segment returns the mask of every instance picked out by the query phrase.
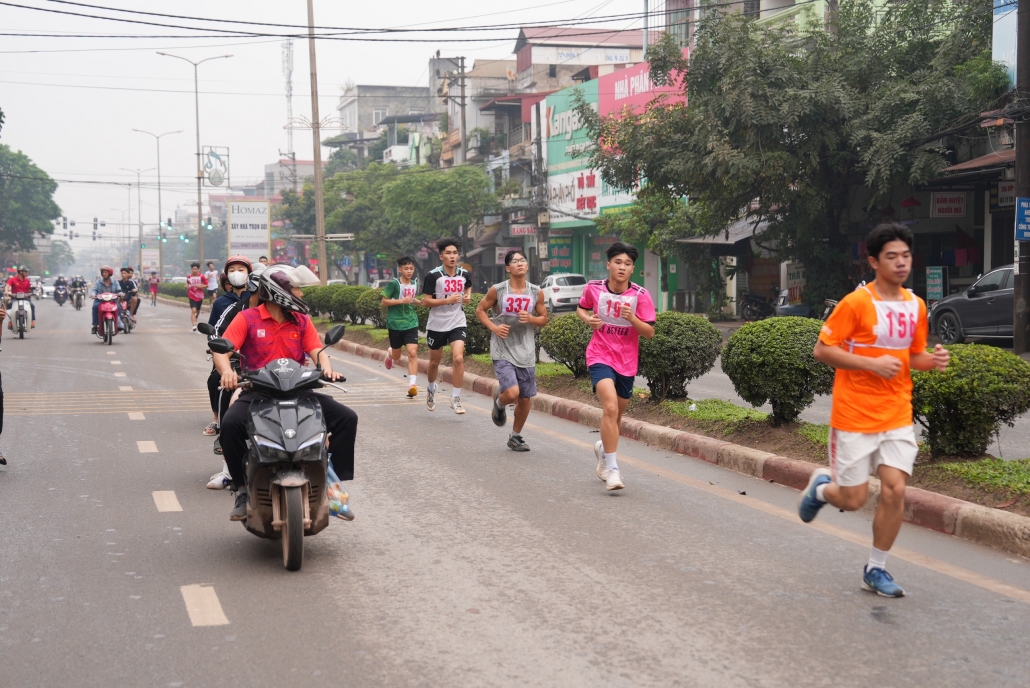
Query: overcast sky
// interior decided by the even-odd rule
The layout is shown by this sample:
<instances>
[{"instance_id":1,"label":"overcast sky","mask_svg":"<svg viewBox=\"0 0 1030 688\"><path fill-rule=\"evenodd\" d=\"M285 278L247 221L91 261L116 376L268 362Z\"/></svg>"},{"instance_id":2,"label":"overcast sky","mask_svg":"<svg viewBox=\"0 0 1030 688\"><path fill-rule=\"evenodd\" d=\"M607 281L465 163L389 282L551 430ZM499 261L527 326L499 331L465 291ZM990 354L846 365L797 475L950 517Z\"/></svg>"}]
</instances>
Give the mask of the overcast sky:
<instances>
[{"instance_id":1,"label":"overcast sky","mask_svg":"<svg viewBox=\"0 0 1030 688\"><path fill-rule=\"evenodd\" d=\"M192 66L185 62L155 54L158 49L196 59L230 53L235 56L200 65L201 144L230 147L233 184L259 181L265 164L272 163L287 145L285 88L282 67L282 37L145 39L45 37L36 36L0 38L0 105L6 116L0 142L22 151L57 180L135 182L136 176L119 168L152 169L156 162L154 138L131 130L183 131L161 139L163 216L168 216L176 204L195 203L195 128ZM508 3L466 0L365 2L315 0L315 24L328 27L475 26L615 15L641 12L641 0L529 0L521 10ZM434 41L423 43L317 41L321 115L333 115L342 85L350 79L359 84L426 85L426 61L435 50L468 58L510 58L518 30L462 32L472 43ZM77 0L95 6L199 17L306 25L305 0ZM0 33L67 33L141 35L189 34L183 30L77 17L0 5ZM137 222L136 191L117 186L63 183L55 196L65 215L82 223L96 216L113 223ZM294 40L294 115L311 115L307 40ZM183 21L104 11L48 0L13 0L17 5L172 24ZM157 220L156 172L143 175L142 217L149 224ZM298 159L311 159L311 131L294 131ZM641 28L639 19L602 24L610 28ZM293 30L254 26L254 33L287 33Z\"/></svg>"}]
</instances>

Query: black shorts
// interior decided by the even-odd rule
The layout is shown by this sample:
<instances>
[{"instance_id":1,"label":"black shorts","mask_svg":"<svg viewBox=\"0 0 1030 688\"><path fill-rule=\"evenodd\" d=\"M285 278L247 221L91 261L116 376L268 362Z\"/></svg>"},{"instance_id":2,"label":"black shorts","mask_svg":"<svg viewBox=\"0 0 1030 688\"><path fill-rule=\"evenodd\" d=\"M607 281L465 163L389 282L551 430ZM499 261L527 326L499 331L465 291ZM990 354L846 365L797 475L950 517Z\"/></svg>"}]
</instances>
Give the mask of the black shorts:
<instances>
[{"instance_id":1,"label":"black shorts","mask_svg":"<svg viewBox=\"0 0 1030 688\"><path fill-rule=\"evenodd\" d=\"M467 337L467 327L461 327L446 331L437 331L427 330L427 344L430 350L438 350L450 344L455 341L466 341Z\"/></svg>"},{"instance_id":2,"label":"black shorts","mask_svg":"<svg viewBox=\"0 0 1030 688\"><path fill-rule=\"evenodd\" d=\"M195 310L199 312L203 305L203 300L195 300L189 299L191 309Z\"/></svg>"},{"instance_id":3,"label":"black shorts","mask_svg":"<svg viewBox=\"0 0 1030 688\"><path fill-rule=\"evenodd\" d=\"M400 349L409 344L418 344L418 328L414 327L406 330L400 330L388 329L390 349Z\"/></svg>"}]
</instances>

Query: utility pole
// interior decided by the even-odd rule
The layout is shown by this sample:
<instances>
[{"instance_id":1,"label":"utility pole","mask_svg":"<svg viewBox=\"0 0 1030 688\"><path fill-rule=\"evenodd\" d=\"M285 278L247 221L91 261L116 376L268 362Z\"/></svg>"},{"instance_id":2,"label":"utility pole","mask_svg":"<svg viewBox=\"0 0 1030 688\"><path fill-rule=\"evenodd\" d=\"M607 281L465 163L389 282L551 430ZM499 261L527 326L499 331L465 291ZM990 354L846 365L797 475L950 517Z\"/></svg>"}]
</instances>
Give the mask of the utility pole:
<instances>
[{"instance_id":1,"label":"utility pole","mask_svg":"<svg viewBox=\"0 0 1030 688\"><path fill-rule=\"evenodd\" d=\"M321 161L320 122L317 81L316 53L314 31L313 0L307 0L311 100L312 104L312 115L311 119L313 140L316 239L319 256L319 276L321 285L326 285L328 276L328 261L325 231L323 186L323 173Z\"/></svg>"},{"instance_id":2,"label":"utility pole","mask_svg":"<svg viewBox=\"0 0 1030 688\"><path fill-rule=\"evenodd\" d=\"M1018 355L1027 352L1030 347L1030 243L1015 240L1014 303L1013 321L1014 325L1013 352ZM1030 0L1018 0L1017 13L1017 39L1016 82L1017 102L1024 108L1030 89ZM1017 198L1017 223L1020 215L1020 201L1030 198L1030 124L1024 115L1015 124L1015 194ZM1014 226L1010 239L1015 239L1016 234Z\"/></svg>"},{"instance_id":3,"label":"utility pole","mask_svg":"<svg viewBox=\"0 0 1030 688\"><path fill-rule=\"evenodd\" d=\"M460 56L459 61L460 95L460 130L462 157L462 165L467 161L467 139L466 116L466 90L465 67L465 56Z\"/></svg>"},{"instance_id":4,"label":"utility pole","mask_svg":"<svg viewBox=\"0 0 1030 688\"><path fill-rule=\"evenodd\" d=\"M139 248L139 270L143 271L143 260L142 256L143 246L143 225L141 212L140 183L140 177L142 173L151 171L155 168L144 170L124 168L119 169L137 174L137 213Z\"/></svg>"},{"instance_id":5,"label":"utility pole","mask_svg":"<svg viewBox=\"0 0 1030 688\"><path fill-rule=\"evenodd\" d=\"M649 33L649 4L648 0L644 0L643 15L643 32L642 39L643 57L646 62L646 56L647 56Z\"/></svg>"},{"instance_id":6,"label":"utility pole","mask_svg":"<svg viewBox=\"0 0 1030 688\"><path fill-rule=\"evenodd\" d=\"M159 237L160 239L160 229L162 220L161 195L160 149L160 138L166 135L181 133L181 131L168 132L158 135L148 131L133 129L133 131L150 135L154 137L156 141L157 155L157 175L158 183L157 187L158 197L158 219ZM162 242L159 240L158 244L159 252L159 277L163 277L163 251Z\"/></svg>"}]
</instances>

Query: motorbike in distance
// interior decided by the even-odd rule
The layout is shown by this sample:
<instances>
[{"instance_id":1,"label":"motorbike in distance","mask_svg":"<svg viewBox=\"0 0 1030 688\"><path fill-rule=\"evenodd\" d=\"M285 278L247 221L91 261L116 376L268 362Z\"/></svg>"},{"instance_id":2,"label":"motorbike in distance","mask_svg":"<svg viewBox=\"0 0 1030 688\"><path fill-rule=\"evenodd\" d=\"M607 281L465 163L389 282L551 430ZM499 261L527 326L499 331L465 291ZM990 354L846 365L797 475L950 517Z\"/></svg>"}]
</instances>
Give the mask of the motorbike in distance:
<instances>
[{"instance_id":1,"label":"motorbike in distance","mask_svg":"<svg viewBox=\"0 0 1030 688\"><path fill-rule=\"evenodd\" d=\"M68 298L68 290L67 286L63 285L57 285L54 289L54 293L53 297L55 302L60 306L63 306L63 304Z\"/></svg>"},{"instance_id":2,"label":"motorbike in distance","mask_svg":"<svg viewBox=\"0 0 1030 688\"><path fill-rule=\"evenodd\" d=\"M744 320L753 321L765 319L776 315L776 306L778 290L775 286L770 288L771 298L768 299L753 293L747 293L742 295L739 308L740 315Z\"/></svg>"},{"instance_id":3,"label":"motorbike in distance","mask_svg":"<svg viewBox=\"0 0 1030 688\"><path fill-rule=\"evenodd\" d=\"M72 290L71 297L74 307L77 311L82 309L85 297L85 289L81 287L77 287Z\"/></svg>"},{"instance_id":4,"label":"motorbike in distance","mask_svg":"<svg viewBox=\"0 0 1030 688\"><path fill-rule=\"evenodd\" d=\"M106 345L113 345L113 340L119 328L118 324L121 310L118 294L106 292L98 295L97 297L100 302L98 310L98 326L95 334L103 340Z\"/></svg>"},{"instance_id":5,"label":"motorbike in distance","mask_svg":"<svg viewBox=\"0 0 1030 688\"><path fill-rule=\"evenodd\" d=\"M131 311L128 299L123 300L125 301L119 301L121 321L121 326L124 332L127 334L131 333L132 329L135 327L131 316Z\"/></svg>"},{"instance_id":6,"label":"motorbike in distance","mask_svg":"<svg viewBox=\"0 0 1030 688\"><path fill-rule=\"evenodd\" d=\"M24 339L24 337L30 328L31 318L31 311L30 294L24 293L12 294L12 310L14 311L13 324L13 329L20 339Z\"/></svg>"},{"instance_id":7,"label":"motorbike in distance","mask_svg":"<svg viewBox=\"0 0 1030 688\"><path fill-rule=\"evenodd\" d=\"M303 392L329 386L347 390L323 379L321 367L308 368L289 358L278 358L259 370L247 370L245 357L239 353L242 365L240 389L260 394L250 403L245 471L248 493L247 514L244 523L246 529L259 537L281 539L284 567L292 571L300 569L303 561L303 537L316 534L328 526L330 515L327 474L329 465L326 441L327 430L318 399ZM223 337L208 341L209 350L220 355L236 353L233 343ZM329 330L324 337L325 348L343 338L345 326L339 325Z\"/></svg>"}]
</instances>

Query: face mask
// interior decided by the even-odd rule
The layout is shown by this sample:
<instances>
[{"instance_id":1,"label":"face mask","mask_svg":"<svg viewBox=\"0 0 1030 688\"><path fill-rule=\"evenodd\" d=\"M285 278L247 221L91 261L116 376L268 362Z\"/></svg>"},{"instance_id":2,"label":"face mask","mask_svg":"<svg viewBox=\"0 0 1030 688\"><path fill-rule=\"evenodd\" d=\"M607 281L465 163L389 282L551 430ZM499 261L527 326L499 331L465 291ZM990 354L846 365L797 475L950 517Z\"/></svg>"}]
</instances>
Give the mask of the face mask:
<instances>
[{"instance_id":1,"label":"face mask","mask_svg":"<svg viewBox=\"0 0 1030 688\"><path fill-rule=\"evenodd\" d=\"M247 272L235 271L228 274L228 281L235 287L242 287L248 283L249 277Z\"/></svg>"}]
</instances>

